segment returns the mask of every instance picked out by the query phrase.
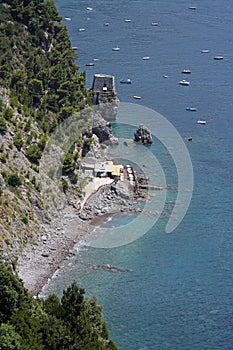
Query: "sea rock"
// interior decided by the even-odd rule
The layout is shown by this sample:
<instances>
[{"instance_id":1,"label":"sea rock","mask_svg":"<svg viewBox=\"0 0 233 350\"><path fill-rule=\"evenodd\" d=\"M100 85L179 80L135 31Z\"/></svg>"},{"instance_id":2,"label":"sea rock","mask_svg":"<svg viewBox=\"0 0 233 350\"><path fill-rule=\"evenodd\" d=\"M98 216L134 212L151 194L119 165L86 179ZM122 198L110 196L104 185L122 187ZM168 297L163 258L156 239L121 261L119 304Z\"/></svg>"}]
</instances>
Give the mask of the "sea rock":
<instances>
[{"instance_id":1,"label":"sea rock","mask_svg":"<svg viewBox=\"0 0 233 350\"><path fill-rule=\"evenodd\" d=\"M134 141L138 143L145 144L152 144L153 140L152 139L152 135L149 129L142 124L140 124L138 128L134 134Z\"/></svg>"}]
</instances>

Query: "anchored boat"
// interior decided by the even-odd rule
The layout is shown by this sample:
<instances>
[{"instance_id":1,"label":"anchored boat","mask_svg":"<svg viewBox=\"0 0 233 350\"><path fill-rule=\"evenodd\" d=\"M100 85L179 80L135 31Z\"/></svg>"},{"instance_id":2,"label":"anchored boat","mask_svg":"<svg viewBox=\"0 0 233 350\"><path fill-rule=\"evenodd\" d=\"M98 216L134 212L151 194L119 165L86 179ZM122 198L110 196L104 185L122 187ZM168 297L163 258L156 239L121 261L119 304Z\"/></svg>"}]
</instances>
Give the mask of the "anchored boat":
<instances>
[{"instance_id":1,"label":"anchored boat","mask_svg":"<svg viewBox=\"0 0 233 350\"><path fill-rule=\"evenodd\" d=\"M190 85L190 82L185 80L183 80L179 81L180 86L181 85L188 86Z\"/></svg>"},{"instance_id":2,"label":"anchored boat","mask_svg":"<svg viewBox=\"0 0 233 350\"><path fill-rule=\"evenodd\" d=\"M121 82L119 83L124 84L131 84L132 83L131 79L124 79L126 80L123 79L119 81Z\"/></svg>"}]
</instances>

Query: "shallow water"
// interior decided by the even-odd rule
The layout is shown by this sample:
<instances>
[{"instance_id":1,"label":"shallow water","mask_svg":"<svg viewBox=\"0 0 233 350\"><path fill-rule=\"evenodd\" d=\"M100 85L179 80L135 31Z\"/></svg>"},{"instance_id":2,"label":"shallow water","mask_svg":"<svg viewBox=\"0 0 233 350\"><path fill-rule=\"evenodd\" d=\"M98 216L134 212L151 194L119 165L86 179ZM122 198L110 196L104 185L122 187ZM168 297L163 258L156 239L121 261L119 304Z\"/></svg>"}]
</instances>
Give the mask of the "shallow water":
<instances>
[{"instance_id":1,"label":"shallow water","mask_svg":"<svg viewBox=\"0 0 233 350\"><path fill-rule=\"evenodd\" d=\"M116 341L120 350L191 349L231 350L233 344L232 321L233 297L233 287L232 273L233 265L232 212L232 172L233 166L232 145L232 98L233 94L232 75L233 54L232 49L232 7L229 1L179 1L157 0L113 1L107 0L93 1L55 0L61 16L72 18L67 24L73 46L78 46L80 70L87 69L87 82L90 87L94 73L113 74L116 79L116 88L121 101L134 102L133 95L141 96L139 103L157 111L167 118L176 128L183 139L191 135L194 141L186 143L192 160L194 172L194 191L189 209L181 224L170 235L164 232L176 195L176 191L167 191L166 210L150 231L131 244L112 249L100 249L80 247L77 256L69 260L63 271L49 284L47 292L54 291L60 295L63 289L75 279L86 291L87 295L95 295L103 306L111 337ZM149 150L159 159L168 183L176 188L178 180L173 161L157 140ZM94 270L89 267L95 264L108 264L130 268L132 272L110 272L99 269ZM113 129L117 136L126 137L131 131L131 127L124 128L116 123ZM125 225L128 218L124 216L116 216L105 225ZM191 80L190 87L184 87L177 83L182 79ZM132 79L132 85L123 85L118 82L126 78ZM85 63L90 62L95 58L99 58L94 67L85 67ZM189 77L180 73L184 69L192 69ZM186 112L187 106L197 107L197 112ZM195 122L200 118L208 123L203 127ZM218 62L212 58L216 55L223 55L224 59ZM111 52L116 45L122 49L118 52ZM146 220L145 214L141 223L142 231ZM158 27L151 26L151 22L160 22ZM209 49L210 53L202 54L201 49ZM189 6L195 5L198 9L190 11ZM143 61L142 56L150 56L150 60ZM131 23L124 23L125 18L132 19ZM86 32L78 32L78 28L86 28ZM93 7L93 12L85 9L89 6ZM109 21L109 27L102 25Z\"/></svg>"}]
</instances>

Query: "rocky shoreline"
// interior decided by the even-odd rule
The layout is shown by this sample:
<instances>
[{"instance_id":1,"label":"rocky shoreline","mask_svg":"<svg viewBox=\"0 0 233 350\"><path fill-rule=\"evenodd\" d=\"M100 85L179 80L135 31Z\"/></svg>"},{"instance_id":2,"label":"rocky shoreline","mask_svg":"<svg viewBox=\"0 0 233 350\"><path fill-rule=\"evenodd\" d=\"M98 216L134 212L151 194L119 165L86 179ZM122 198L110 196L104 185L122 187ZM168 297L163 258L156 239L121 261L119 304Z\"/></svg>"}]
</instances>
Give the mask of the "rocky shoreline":
<instances>
[{"instance_id":1,"label":"rocky shoreline","mask_svg":"<svg viewBox=\"0 0 233 350\"><path fill-rule=\"evenodd\" d=\"M127 183L118 182L111 185L107 185L100 188L96 193L91 195L87 201L81 213L71 205L67 205L60 216L44 227L44 234L34 246L30 246L19 258L16 271L18 275L23 281L25 286L31 294L38 295L56 271L60 269L68 258L74 255L73 247L77 244L85 244L90 237L95 226L100 224L102 220L119 212L128 212L133 210L133 206L135 199L133 191L129 189Z\"/></svg>"}]
</instances>

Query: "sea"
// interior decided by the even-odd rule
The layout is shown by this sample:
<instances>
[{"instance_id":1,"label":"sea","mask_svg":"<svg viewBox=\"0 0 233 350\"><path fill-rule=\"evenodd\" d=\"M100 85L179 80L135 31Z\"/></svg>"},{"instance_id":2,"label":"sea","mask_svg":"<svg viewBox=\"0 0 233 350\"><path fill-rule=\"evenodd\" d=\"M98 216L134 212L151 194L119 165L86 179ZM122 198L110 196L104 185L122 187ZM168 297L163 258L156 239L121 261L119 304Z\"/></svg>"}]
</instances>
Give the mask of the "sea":
<instances>
[{"instance_id":1,"label":"sea","mask_svg":"<svg viewBox=\"0 0 233 350\"><path fill-rule=\"evenodd\" d=\"M108 218L97 230L105 229L105 237L115 229L126 233L128 241L120 240L114 244L102 240L99 245L80 245L76 247L76 253L47 285L43 293L54 293L61 296L64 289L74 281L84 288L88 297L95 296L102 307L110 335L121 350L233 350L233 234L232 230L233 168L233 9L230 0L78 0L56 0L55 4L68 29L72 46L77 48L79 71L86 71L87 88L91 88L94 74L100 73L114 76L118 97L123 106L113 126L113 133L121 139L132 138L137 124L141 122L153 131L153 146L135 146L132 157L128 148L116 148L110 153L114 160L127 164L134 164L156 184L164 187L161 191L151 190L147 203L143 202L135 205L146 209L143 215L121 214ZM106 264L129 269L125 271L112 271L98 267ZM173 230L167 230L167 223L173 217ZM190 86L183 86L178 83L183 79L190 82ZM131 79L132 84L121 84L120 79ZM182 188L183 173L188 180ZM183 69L191 70L191 74L182 74ZM187 111L186 107L193 107L198 111ZM197 124L198 120L204 120L207 124ZM134 230L140 233L130 238ZM176 134L177 144L171 142ZM85 66L92 61L95 66ZM215 56L223 56L216 61ZM134 99L135 94L142 99ZM120 50L112 51L117 46Z\"/></svg>"}]
</instances>

